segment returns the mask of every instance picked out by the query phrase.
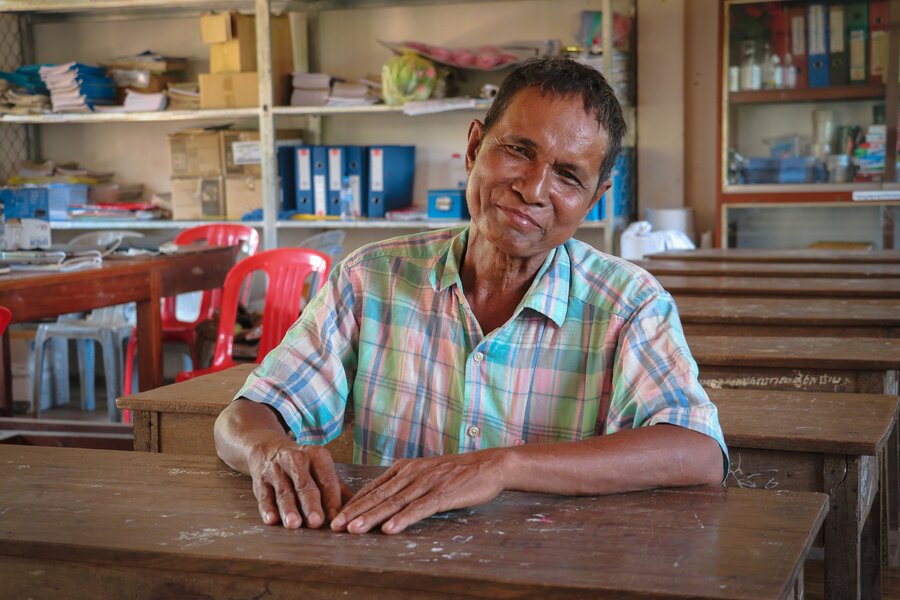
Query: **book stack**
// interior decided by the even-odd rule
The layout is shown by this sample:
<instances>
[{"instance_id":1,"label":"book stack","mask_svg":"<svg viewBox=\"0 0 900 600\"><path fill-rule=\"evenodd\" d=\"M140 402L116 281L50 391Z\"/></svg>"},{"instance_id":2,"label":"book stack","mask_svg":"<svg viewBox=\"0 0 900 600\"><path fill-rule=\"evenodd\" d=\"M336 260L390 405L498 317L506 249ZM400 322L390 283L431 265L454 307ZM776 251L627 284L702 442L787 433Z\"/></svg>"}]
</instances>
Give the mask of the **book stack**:
<instances>
[{"instance_id":1,"label":"book stack","mask_svg":"<svg viewBox=\"0 0 900 600\"><path fill-rule=\"evenodd\" d=\"M66 64L41 66L39 72L42 80L49 90L53 112L92 112L97 105L115 105L116 91L115 82L108 76L105 68L72 62Z\"/></svg>"},{"instance_id":2,"label":"book stack","mask_svg":"<svg viewBox=\"0 0 900 600\"><path fill-rule=\"evenodd\" d=\"M883 178L885 166L886 132L886 125L869 125L865 137L865 141L854 150L853 163L856 167L855 182L880 182Z\"/></svg>"},{"instance_id":3,"label":"book stack","mask_svg":"<svg viewBox=\"0 0 900 600\"><path fill-rule=\"evenodd\" d=\"M42 112L50 109L50 103L49 92L38 74L37 66L23 66L12 72L0 71L0 113L19 114L33 114Z\"/></svg>"},{"instance_id":4,"label":"book stack","mask_svg":"<svg viewBox=\"0 0 900 600\"><path fill-rule=\"evenodd\" d=\"M292 81L293 91L291 95L291 106L327 106L331 93L332 76L322 73L309 73L295 72L292 76Z\"/></svg>"},{"instance_id":5,"label":"book stack","mask_svg":"<svg viewBox=\"0 0 900 600\"><path fill-rule=\"evenodd\" d=\"M195 82L179 83L169 84L167 93L168 95L168 110L198 110L200 107L200 97L199 84Z\"/></svg>"},{"instance_id":6,"label":"book stack","mask_svg":"<svg viewBox=\"0 0 900 600\"><path fill-rule=\"evenodd\" d=\"M167 106L167 96L165 92L145 93L137 92L131 89L127 89L124 104L124 108L125 112L163 111Z\"/></svg>"}]
</instances>

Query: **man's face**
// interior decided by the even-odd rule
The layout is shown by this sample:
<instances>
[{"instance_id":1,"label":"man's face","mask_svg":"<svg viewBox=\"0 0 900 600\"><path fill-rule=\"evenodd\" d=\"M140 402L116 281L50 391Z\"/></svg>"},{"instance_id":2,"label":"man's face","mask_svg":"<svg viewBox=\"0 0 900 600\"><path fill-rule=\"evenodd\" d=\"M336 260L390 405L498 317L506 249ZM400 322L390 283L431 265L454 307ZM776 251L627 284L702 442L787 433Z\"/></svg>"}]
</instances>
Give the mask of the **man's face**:
<instances>
[{"instance_id":1,"label":"man's face","mask_svg":"<svg viewBox=\"0 0 900 600\"><path fill-rule=\"evenodd\" d=\"M593 116L586 113L581 96L544 96L535 88L525 88L515 95L501 118L486 133L478 120L470 126L466 163L470 173L467 191L467 199L475 235L483 235L496 248L511 257L526 258L546 253L569 239L610 184L606 181L598 187L599 171L608 148L607 135Z\"/></svg>"}]
</instances>

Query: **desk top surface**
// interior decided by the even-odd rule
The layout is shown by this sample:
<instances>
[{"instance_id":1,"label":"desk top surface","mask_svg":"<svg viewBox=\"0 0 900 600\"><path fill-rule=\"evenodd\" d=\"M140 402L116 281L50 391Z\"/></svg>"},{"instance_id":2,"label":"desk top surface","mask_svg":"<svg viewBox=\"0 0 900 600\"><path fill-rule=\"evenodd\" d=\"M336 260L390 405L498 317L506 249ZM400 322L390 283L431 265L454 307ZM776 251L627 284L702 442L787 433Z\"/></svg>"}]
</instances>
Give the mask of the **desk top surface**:
<instances>
[{"instance_id":1,"label":"desk top surface","mask_svg":"<svg viewBox=\"0 0 900 600\"><path fill-rule=\"evenodd\" d=\"M728 446L802 452L876 456L885 444L897 418L899 405L897 397L886 395L814 392L796 392L732 389L707 389L709 397L719 410L720 421Z\"/></svg>"},{"instance_id":2,"label":"desk top surface","mask_svg":"<svg viewBox=\"0 0 900 600\"><path fill-rule=\"evenodd\" d=\"M656 276L669 275L683 275L694 276L698 275L719 276L824 278L900 278L900 264L872 264L804 263L800 262L788 263L701 261L657 258L652 260L638 260L633 262Z\"/></svg>"},{"instance_id":3,"label":"desk top surface","mask_svg":"<svg viewBox=\"0 0 900 600\"><path fill-rule=\"evenodd\" d=\"M900 298L900 279L876 278L814 278L768 277L692 275L672 275L660 274L655 277L665 289L677 297L681 294L741 296L759 296L829 298Z\"/></svg>"},{"instance_id":4,"label":"desk top surface","mask_svg":"<svg viewBox=\"0 0 900 600\"><path fill-rule=\"evenodd\" d=\"M825 515L825 495L702 487L598 497L573 498L508 492L484 506L434 516L395 536L338 534L325 530L289 530L261 525L248 478L229 470L218 459L149 453L0 446L0 554L54 561L83 562L207 574L249 574L261 578L334 585L368 585L413 594L430 592L487 597L553 591L560 596L622 597L677 596L728 598L784 597ZM373 467L339 466L347 483L354 488L381 470Z\"/></svg>"},{"instance_id":5,"label":"desk top surface","mask_svg":"<svg viewBox=\"0 0 900 600\"><path fill-rule=\"evenodd\" d=\"M732 297L718 297L681 295L675 299L683 323L732 323L736 324L824 326L839 327L900 327L900 302L884 299L782 298Z\"/></svg>"},{"instance_id":6,"label":"desk top surface","mask_svg":"<svg viewBox=\"0 0 900 600\"><path fill-rule=\"evenodd\" d=\"M648 255L649 260L673 260L752 262L789 262L867 264L900 264L900 250L835 250L813 249L734 249L709 248L711 249L681 250L674 250Z\"/></svg>"}]
</instances>

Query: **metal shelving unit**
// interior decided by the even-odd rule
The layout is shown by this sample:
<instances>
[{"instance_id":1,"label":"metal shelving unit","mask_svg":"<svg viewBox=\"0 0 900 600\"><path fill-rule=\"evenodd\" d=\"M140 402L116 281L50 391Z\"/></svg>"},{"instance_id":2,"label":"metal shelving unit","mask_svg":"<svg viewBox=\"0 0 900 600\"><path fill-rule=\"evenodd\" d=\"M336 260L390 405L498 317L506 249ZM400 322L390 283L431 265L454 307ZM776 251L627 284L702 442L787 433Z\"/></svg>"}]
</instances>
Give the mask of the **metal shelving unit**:
<instances>
[{"instance_id":1,"label":"metal shelving unit","mask_svg":"<svg viewBox=\"0 0 900 600\"><path fill-rule=\"evenodd\" d=\"M146 0L0 0L0 14L20 16L26 40L30 40L29 28L33 23L95 19L115 20L133 18L199 15L208 10L253 10L256 16L257 49L259 84L259 107L253 108L218 110L173 111L128 113L106 112L76 114L0 115L0 129L5 125L30 127L64 124L136 123L181 121L196 122L230 119L257 119L260 134L263 202L263 220L248 222L262 230L264 248L278 247L278 230L307 229L416 229L445 227L463 223L459 221L437 220L407 222L363 219L356 221L320 220L277 221L277 212L279 195L275 149L275 121L281 117L308 117L313 135L320 135L322 118L338 118L345 115L370 115L374 118L390 114L403 114L403 108L380 105L360 107L313 107L275 106L273 102L270 35L270 14L275 11L302 10L312 14L330 8L369 8L387 6L434 4L433 0ZM207 221L78 220L52 222L53 229L89 229L125 227L135 229L168 229L188 227ZM613 194L606 194L606 220L585 223L582 228L604 231L604 251L613 252ZM604 39L612 40L612 18L603 22ZM27 145L32 158L40 156L39 144L34 140ZM603 14L612 14L613 0L602 0ZM19 60L28 62L32 54L26 42L20 45L25 50ZM479 100L470 110L484 111L491 102ZM611 51L604 60L606 73L612 70Z\"/></svg>"}]
</instances>

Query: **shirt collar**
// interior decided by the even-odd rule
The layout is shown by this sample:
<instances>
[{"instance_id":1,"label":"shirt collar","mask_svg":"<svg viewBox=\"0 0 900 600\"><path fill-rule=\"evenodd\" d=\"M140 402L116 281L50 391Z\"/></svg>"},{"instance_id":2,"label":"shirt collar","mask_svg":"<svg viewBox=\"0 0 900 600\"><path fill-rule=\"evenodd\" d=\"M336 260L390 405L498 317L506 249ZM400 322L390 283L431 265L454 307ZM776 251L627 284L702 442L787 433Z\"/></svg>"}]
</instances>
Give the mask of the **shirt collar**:
<instances>
[{"instance_id":1,"label":"shirt collar","mask_svg":"<svg viewBox=\"0 0 900 600\"><path fill-rule=\"evenodd\" d=\"M565 245L561 245L549 253L528 291L513 316L517 316L524 308L529 308L542 314L555 322L558 326L562 326L567 312L571 277L571 266L570 257ZM462 258L468 242L470 228L466 227L450 240L446 248L436 262L429 279L433 288L442 291L455 284L461 285L460 271Z\"/></svg>"}]
</instances>

